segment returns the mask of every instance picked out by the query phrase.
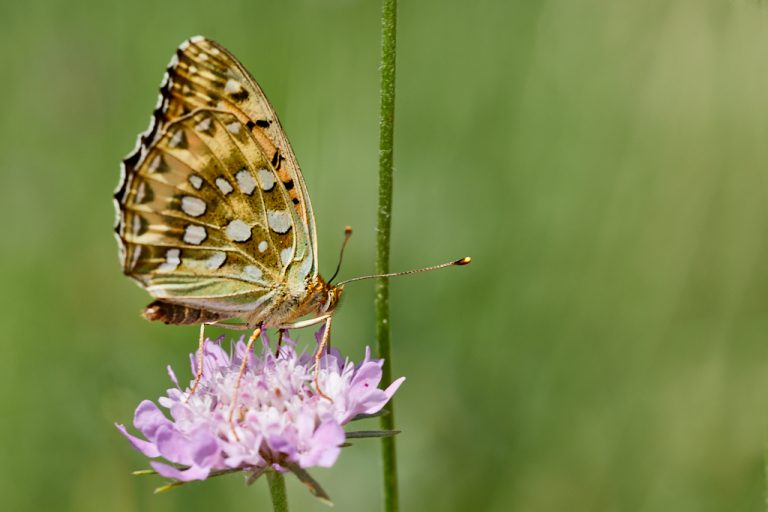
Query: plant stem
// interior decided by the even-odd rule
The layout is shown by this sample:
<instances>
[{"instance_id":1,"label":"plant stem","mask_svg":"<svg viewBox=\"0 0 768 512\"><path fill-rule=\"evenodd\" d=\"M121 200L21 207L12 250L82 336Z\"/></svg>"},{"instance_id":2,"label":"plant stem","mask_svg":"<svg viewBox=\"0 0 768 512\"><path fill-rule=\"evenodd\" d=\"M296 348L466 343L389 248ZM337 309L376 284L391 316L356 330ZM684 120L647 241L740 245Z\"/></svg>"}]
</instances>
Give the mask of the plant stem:
<instances>
[{"instance_id":1,"label":"plant stem","mask_svg":"<svg viewBox=\"0 0 768 512\"><path fill-rule=\"evenodd\" d=\"M379 179L376 274L389 273L390 238L393 182L393 145L396 55L396 22L397 0L383 0L382 11L382 35L381 58L379 170ZM388 279L379 277L376 282L375 308L376 316L376 333L378 357L386 360L383 369L382 383L385 387L391 382L392 366L390 339ZM381 439L382 447L383 486L384 512L396 512L399 508L395 437L386 437ZM394 430L395 423L393 403L391 399L385 408L387 413L380 417L381 430Z\"/></svg>"},{"instance_id":2,"label":"plant stem","mask_svg":"<svg viewBox=\"0 0 768 512\"><path fill-rule=\"evenodd\" d=\"M284 476L282 473L275 471L267 471L267 479L274 511L277 512L288 512L288 503Z\"/></svg>"}]
</instances>

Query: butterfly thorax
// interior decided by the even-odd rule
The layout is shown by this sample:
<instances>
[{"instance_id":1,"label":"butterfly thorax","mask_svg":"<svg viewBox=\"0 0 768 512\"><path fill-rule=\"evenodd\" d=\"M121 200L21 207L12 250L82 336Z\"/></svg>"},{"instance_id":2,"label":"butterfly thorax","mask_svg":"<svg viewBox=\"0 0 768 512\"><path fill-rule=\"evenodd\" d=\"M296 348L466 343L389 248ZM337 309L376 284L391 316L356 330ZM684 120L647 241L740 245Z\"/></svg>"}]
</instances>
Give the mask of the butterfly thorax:
<instances>
[{"instance_id":1,"label":"butterfly thorax","mask_svg":"<svg viewBox=\"0 0 768 512\"><path fill-rule=\"evenodd\" d=\"M298 290L286 289L281 300L275 300L275 306L266 316L261 312L246 318L247 323L252 326L262 324L266 327L284 327L294 323L305 316L318 317L330 315L337 307L343 291L343 286L335 286L326 282L321 276L318 275L306 282L305 286Z\"/></svg>"}]
</instances>

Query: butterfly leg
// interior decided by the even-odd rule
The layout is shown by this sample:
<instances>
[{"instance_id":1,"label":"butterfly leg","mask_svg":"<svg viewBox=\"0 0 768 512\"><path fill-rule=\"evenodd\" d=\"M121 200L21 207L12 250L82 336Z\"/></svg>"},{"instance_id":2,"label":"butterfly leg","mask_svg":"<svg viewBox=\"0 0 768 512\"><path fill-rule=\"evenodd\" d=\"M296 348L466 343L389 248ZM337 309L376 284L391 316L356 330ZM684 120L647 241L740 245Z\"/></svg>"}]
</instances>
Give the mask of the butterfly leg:
<instances>
[{"instance_id":1,"label":"butterfly leg","mask_svg":"<svg viewBox=\"0 0 768 512\"><path fill-rule=\"evenodd\" d=\"M206 323L201 323L200 328L199 345L197 357L197 363L196 374L194 382L192 386L189 394L186 400L188 400L195 392L201 380L203 373L203 358L204 354L205 334L205 329Z\"/></svg>"},{"instance_id":2,"label":"butterfly leg","mask_svg":"<svg viewBox=\"0 0 768 512\"><path fill-rule=\"evenodd\" d=\"M315 355L314 384L318 395L332 402L334 401L323 392L319 384L319 371L321 359L329 342L330 336L332 318L330 315L326 320L322 338Z\"/></svg>"},{"instance_id":3,"label":"butterfly leg","mask_svg":"<svg viewBox=\"0 0 768 512\"><path fill-rule=\"evenodd\" d=\"M278 338L275 355L276 358L279 357L282 344L283 337L285 332L285 329L279 329L278 332Z\"/></svg>"},{"instance_id":4,"label":"butterfly leg","mask_svg":"<svg viewBox=\"0 0 768 512\"><path fill-rule=\"evenodd\" d=\"M258 338L262 331L262 327L260 324L253 332L248 341L238 375L236 379L232 395L229 416L229 421L230 427L236 439L240 441L234 428L234 416L237 406L237 398L241 381L247 367L247 364L251 350L256 339Z\"/></svg>"},{"instance_id":5,"label":"butterfly leg","mask_svg":"<svg viewBox=\"0 0 768 512\"><path fill-rule=\"evenodd\" d=\"M330 315L325 315L319 317L290 324L283 324L280 328L286 331L292 329L299 329L326 322Z\"/></svg>"},{"instance_id":6,"label":"butterfly leg","mask_svg":"<svg viewBox=\"0 0 768 512\"><path fill-rule=\"evenodd\" d=\"M242 331L243 330L250 330L248 324L244 323L233 323L218 322L214 323L208 323L208 325L214 325L223 329L236 330Z\"/></svg>"}]
</instances>

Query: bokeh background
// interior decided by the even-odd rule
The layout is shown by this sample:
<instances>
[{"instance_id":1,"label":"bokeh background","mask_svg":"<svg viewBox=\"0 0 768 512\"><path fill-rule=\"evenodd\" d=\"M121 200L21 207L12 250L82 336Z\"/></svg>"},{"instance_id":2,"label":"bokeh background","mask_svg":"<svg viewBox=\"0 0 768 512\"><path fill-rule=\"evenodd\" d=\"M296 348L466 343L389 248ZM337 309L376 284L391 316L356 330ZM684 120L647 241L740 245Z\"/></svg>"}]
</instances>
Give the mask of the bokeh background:
<instances>
[{"instance_id":1,"label":"bokeh background","mask_svg":"<svg viewBox=\"0 0 768 512\"><path fill-rule=\"evenodd\" d=\"M759 0L497 0L459 1L423 0L400 2L392 269L408 269L471 254L474 265L392 282L393 374L408 376L397 401L403 510L577 511L762 511L765 493L763 464L768 429L768 8ZM181 374L196 343L196 329L153 325L138 317L149 296L121 275L111 228L119 162L146 126L164 69L177 44L193 34L207 34L233 51L260 81L280 116L303 168L318 218L322 270L331 272L346 223L356 230L342 273L346 278L373 271L377 150L379 2L364 0L48 2L3 2L0 8L0 227L0 505L3 510L106 511L269 510L265 483L246 488L237 475L152 496L162 479L129 475L147 464L112 427L114 421L130 423L137 402L165 392L167 362ZM376 510L380 501L378 443L370 440L345 450L335 468L315 472L341 510ZM335 342L356 358L373 342L373 283L351 284L335 323ZM326 510L290 479L290 499L295 510Z\"/></svg>"}]
</instances>

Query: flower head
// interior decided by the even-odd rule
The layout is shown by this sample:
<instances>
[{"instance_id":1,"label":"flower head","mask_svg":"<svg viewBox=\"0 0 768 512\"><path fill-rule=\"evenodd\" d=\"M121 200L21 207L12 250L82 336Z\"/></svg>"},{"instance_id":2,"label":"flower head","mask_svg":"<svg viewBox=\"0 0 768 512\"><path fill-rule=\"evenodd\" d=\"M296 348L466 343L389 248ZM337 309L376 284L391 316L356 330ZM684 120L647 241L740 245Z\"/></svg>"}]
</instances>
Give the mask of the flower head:
<instances>
[{"instance_id":1,"label":"flower head","mask_svg":"<svg viewBox=\"0 0 768 512\"><path fill-rule=\"evenodd\" d=\"M246 346L242 339L236 343L232 354L224 350L218 342L207 341L204 346L202 379L194 393L190 394L190 387L181 388L172 369L168 367L169 376L175 385L157 402L170 413L169 419L153 401L145 400L135 410L134 425L145 439L131 435L123 425L115 424L138 451L151 458L164 458L168 463L152 460L151 465L161 475L181 481L206 479L213 471L230 470L260 471L270 467L281 472L291 465L306 469L315 466L329 467L335 463L345 439L343 426L357 416L378 413L404 381L402 377L383 390L378 388L383 360L371 359L368 347L363 361L357 365L344 358L335 349L321 358L317 379L321 389L331 400L320 396L314 386L314 357L310 354L297 354L294 342L286 337L278 355L272 354L267 337L263 334L261 354L246 353ZM233 408L232 402L235 385L244 356L248 358ZM196 373L196 354L191 354L192 374Z\"/></svg>"}]
</instances>

